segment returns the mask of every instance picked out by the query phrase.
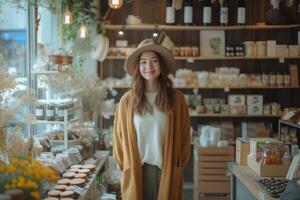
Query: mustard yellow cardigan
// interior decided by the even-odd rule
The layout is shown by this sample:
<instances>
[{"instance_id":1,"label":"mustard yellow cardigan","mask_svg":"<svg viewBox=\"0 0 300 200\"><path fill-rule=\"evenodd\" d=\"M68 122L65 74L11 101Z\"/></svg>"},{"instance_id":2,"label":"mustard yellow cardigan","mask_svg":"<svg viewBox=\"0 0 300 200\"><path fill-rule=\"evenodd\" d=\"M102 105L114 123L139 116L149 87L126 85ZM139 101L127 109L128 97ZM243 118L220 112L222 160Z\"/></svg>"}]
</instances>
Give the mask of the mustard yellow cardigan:
<instances>
[{"instance_id":1,"label":"mustard yellow cardigan","mask_svg":"<svg viewBox=\"0 0 300 200\"><path fill-rule=\"evenodd\" d=\"M182 200L183 196L183 168L189 159L190 153L190 136L189 132L190 126L188 108L185 101L184 95L179 91L174 89L174 103L170 112L168 112L168 131L165 137L163 164L159 189L158 200ZM121 99L115 114L113 140L113 155L119 167L122 171L121 190L123 200L142 200L143 195L142 172L141 164L133 121L133 115L131 99L132 97L132 92L128 91Z\"/></svg>"}]
</instances>

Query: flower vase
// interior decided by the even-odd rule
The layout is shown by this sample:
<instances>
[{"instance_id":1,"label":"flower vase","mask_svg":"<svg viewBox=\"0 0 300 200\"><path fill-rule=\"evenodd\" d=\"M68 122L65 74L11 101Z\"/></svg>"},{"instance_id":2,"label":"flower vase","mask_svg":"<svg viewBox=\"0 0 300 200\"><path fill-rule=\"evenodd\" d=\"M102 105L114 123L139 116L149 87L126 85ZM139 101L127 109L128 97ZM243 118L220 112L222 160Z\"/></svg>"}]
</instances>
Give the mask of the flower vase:
<instances>
[{"instance_id":1,"label":"flower vase","mask_svg":"<svg viewBox=\"0 0 300 200\"><path fill-rule=\"evenodd\" d=\"M104 137L99 137L99 139L97 145L97 149L100 150L106 150L106 146L105 142Z\"/></svg>"}]
</instances>

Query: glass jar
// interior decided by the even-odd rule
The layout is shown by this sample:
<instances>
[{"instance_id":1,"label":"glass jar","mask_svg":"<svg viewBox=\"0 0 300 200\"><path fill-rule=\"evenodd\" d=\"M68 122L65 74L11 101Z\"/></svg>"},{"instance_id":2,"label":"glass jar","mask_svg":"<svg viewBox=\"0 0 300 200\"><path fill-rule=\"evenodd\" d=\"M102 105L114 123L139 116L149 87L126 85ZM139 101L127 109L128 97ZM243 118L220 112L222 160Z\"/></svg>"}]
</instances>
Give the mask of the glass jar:
<instances>
[{"instance_id":1,"label":"glass jar","mask_svg":"<svg viewBox=\"0 0 300 200\"><path fill-rule=\"evenodd\" d=\"M66 103L62 101L63 102L58 102L57 106L56 119L58 121L64 121L64 113L65 109L67 109L66 105L67 107L67 104Z\"/></svg>"},{"instance_id":2,"label":"glass jar","mask_svg":"<svg viewBox=\"0 0 300 200\"><path fill-rule=\"evenodd\" d=\"M277 73L276 80L276 85L279 86L283 86L283 80L284 82L283 78L284 80L283 74L279 73Z\"/></svg>"},{"instance_id":3,"label":"glass jar","mask_svg":"<svg viewBox=\"0 0 300 200\"><path fill-rule=\"evenodd\" d=\"M284 81L283 79L284 85L285 86L290 86L291 82L290 78L290 74L288 73L284 73L283 77Z\"/></svg>"},{"instance_id":4,"label":"glass jar","mask_svg":"<svg viewBox=\"0 0 300 200\"><path fill-rule=\"evenodd\" d=\"M44 102L41 100L39 100L36 105L35 114L36 119L39 120L43 120L45 119L44 112Z\"/></svg>"},{"instance_id":5,"label":"glass jar","mask_svg":"<svg viewBox=\"0 0 300 200\"><path fill-rule=\"evenodd\" d=\"M53 121L55 120L55 104L52 102L47 102L45 106L46 114L46 120Z\"/></svg>"},{"instance_id":6,"label":"glass jar","mask_svg":"<svg viewBox=\"0 0 300 200\"><path fill-rule=\"evenodd\" d=\"M269 86L270 82L269 77L269 75L264 73L262 75L262 82L264 86Z\"/></svg>"},{"instance_id":7,"label":"glass jar","mask_svg":"<svg viewBox=\"0 0 300 200\"><path fill-rule=\"evenodd\" d=\"M276 74L272 73L270 73L269 78L270 87L271 86L276 86L276 76L277 78Z\"/></svg>"}]
</instances>

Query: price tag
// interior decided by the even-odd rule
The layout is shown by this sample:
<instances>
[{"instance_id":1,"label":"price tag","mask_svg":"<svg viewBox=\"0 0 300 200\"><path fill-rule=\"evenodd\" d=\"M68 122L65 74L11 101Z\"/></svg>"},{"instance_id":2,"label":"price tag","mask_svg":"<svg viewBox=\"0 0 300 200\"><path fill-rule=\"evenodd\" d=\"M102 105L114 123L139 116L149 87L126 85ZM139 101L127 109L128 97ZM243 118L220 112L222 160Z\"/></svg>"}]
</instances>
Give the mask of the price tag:
<instances>
[{"instance_id":1,"label":"price tag","mask_svg":"<svg viewBox=\"0 0 300 200\"><path fill-rule=\"evenodd\" d=\"M224 92L230 92L230 88L229 87L225 87L224 90Z\"/></svg>"},{"instance_id":2,"label":"price tag","mask_svg":"<svg viewBox=\"0 0 300 200\"><path fill-rule=\"evenodd\" d=\"M263 192L259 191L258 200L265 200L265 196Z\"/></svg>"},{"instance_id":3,"label":"price tag","mask_svg":"<svg viewBox=\"0 0 300 200\"><path fill-rule=\"evenodd\" d=\"M192 58L187 58L187 62L190 63L194 63L194 59Z\"/></svg>"},{"instance_id":4,"label":"price tag","mask_svg":"<svg viewBox=\"0 0 300 200\"><path fill-rule=\"evenodd\" d=\"M284 63L285 61L285 59L283 58L279 58L279 63Z\"/></svg>"},{"instance_id":5,"label":"price tag","mask_svg":"<svg viewBox=\"0 0 300 200\"><path fill-rule=\"evenodd\" d=\"M83 194L85 190L83 188L76 186L74 190L74 192L75 192L80 195L82 195Z\"/></svg>"}]
</instances>

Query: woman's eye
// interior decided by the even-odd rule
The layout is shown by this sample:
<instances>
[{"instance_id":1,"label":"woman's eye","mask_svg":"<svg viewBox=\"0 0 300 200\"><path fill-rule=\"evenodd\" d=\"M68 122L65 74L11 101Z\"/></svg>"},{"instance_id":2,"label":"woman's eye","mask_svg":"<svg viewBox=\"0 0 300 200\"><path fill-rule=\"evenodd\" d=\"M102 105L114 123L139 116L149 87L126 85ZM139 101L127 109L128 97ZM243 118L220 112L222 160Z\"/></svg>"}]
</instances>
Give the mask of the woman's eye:
<instances>
[{"instance_id":1,"label":"woman's eye","mask_svg":"<svg viewBox=\"0 0 300 200\"><path fill-rule=\"evenodd\" d=\"M144 61L140 62L140 64L147 64L145 63L147 62Z\"/></svg>"},{"instance_id":2,"label":"woman's eye","mask_svg":"<svg viewBox=\"0 0 300 200\"><path fill-rule=\"evenodd\" d=\"M157 59L155 59L151 61L155 62L159 62L158 61Z\"/></svg>"}]
</instances>

